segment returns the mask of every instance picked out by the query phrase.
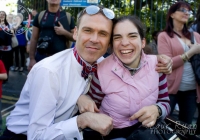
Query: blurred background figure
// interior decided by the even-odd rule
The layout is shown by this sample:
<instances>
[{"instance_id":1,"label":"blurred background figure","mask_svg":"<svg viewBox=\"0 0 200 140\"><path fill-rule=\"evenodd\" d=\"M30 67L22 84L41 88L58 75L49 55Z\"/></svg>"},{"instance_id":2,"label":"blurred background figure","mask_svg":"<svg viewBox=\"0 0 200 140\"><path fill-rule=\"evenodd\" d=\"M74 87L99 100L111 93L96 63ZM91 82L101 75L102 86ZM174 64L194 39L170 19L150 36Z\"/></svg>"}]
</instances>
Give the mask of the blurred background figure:
<instances>
[{"instance_id":1,"label":"blurred background figure","mask_svg":"<svg viewBox=\"0 0 200 140\"><path fill-rule=\"evenodd\" d=\"M0 58L3 62L5 66L7 73L8 77L9 75L9 70L10 66L14 65L13 64L13 54L11 44L11 40L12 36L11 27L8 22L7 20L7 16L5 12L4 11L0 11Z\"/></svg>"},{"instance_id":2,"label":"blurred background figure","mask_svg":"<svg viewBox=\"0 0 200 140\"><path fill-rule=\"evenodd\" d=\"M188 124L191 124L196 110L196 105L197 95L198 93L198 101L200 101L200 91L199 93L200 86L197 86L193 70L191 64L188 60L195 54L200 53L200 45L196 43L200 43L200 35L194 32L194 36L196 41L194 45L191 44L191 34L188 29L187 24L189 17L191 13L191 8L188 3L183 1L179 1L171 6L167 14L166 26L163 32L158 35L158 50L159 54L165 54L172 58L173 64L173 70L171 74L167 76L168 84L170 101L171 111L171 116L173 112L177 102L179 106L179 120Z\"/></svg>"},{"instance_id":3,"label":"blurred background figure","mask_svg":"<svg viewBox=\"0 0 200 140\"><path fill-rule=\"evenodd\" d=\"M192 31L196 32L200 34L200 6L199 4L198 10L196 15L196 19L190 29L190 31ZM198 114L199 112L198 116L197 123L197 128L196 132L199 136L200 134L200 103L199 101L197 105L198 109Z\"/></svg>"},{"instance_id":4,"label":"blurred background figure","mask_svg":"<svg viewBox=\"0 0 200 140\"><path fill-rule=\"evenodd\" d=\"M152 50L152 54L156 54L157 55L158 54L157 45L157 39L159 32L160 31L154 31L152 34L152 43L151 41L148 45L151 49Z\"/></svg>"}]
</instances>

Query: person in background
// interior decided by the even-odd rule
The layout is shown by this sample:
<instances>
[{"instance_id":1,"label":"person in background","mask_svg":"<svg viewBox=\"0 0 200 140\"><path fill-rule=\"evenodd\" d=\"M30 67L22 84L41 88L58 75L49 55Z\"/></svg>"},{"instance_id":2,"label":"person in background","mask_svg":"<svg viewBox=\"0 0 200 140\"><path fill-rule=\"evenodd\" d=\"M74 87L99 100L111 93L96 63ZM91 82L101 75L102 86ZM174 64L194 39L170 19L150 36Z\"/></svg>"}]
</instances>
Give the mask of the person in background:
<instances>
[{"instance_id":1,"label":"person in background","mask_svg":"<svg viewBox=\"0 0 200 140\"><path fill-rule=\"evenodd\" d=\"M146 43L144 27L140 20L134 16L123 16L114 20L113 27L113 32L112 43L113 53L108 57L98 64L96 73L93 76L91 83L90 89L88 94L95 102L100 108L100 112L109 116L113 119L113 126L114 128L108 136L104 137L105 140L108 140L121 137L126 138L135 130L139 127L137 123L139 122L143 125L147 127L152 127L156 122L158 118L164 119L170 111L169 99L168 94L166 75L165 74L156 72L155 69L158 62L156 55L146 55L143 51L144 46L145 48ZM149 75L145 75L146 72Z\"/></svg>"},{"instance_id":2,"label":"person in background","mask_svg":"<svg viewBox=\"0 0 200 140\"><path fill-rule=\"evenodd\" d=\"M47 57L64 50L71 47L66 45L67 41L74 41L72 35L73 37L73 33L75 25L74 21L72 17L70 19L70 25L65 11L60 11L60 6L61 0L47 0L48 5L48 9L36 15L34 19L32 30L32 35L30 43L30 52L29 50L30 63L28 69L30 70L35 63ZM45 15L46 16L41 16L41 14Z\"/></svg>"},{"instance_id":3,"label":"person in background","mask_svg":"<svg viewBox=\"0 0 200 140\"><path fill-rule=\"evenodd\" d=\"M2 110L2 105L1 101L2 95L2 86L3 80L6 80L7 78L7 74L6 70L2 61L0 59L0 110ZM0 111L0 134L2 131L2 115Z\"/></svg>"},{"instance_id":4,"label":"person in background","mask_svg":"<svg viewBox=\"0 0 200 140\"><path fill-rule=\"evenodd\" d=\"M194 31L195 44L191 44L191 34L187 27L187 22L191 13L191 8L188 2L180 1L170 6L167 14L166 25L164 31L159 34L158 39L158 50L159 54L165 54L173 59L173 70L171 74L167 76L169 92L170 103L171 109L171 116L177 102L179 106L179 120L188 124L191 124L196 110L196 103L200 101L200 86L198 86L195 79L193 70L191 64L188 60L194 55L200 53L200 35Z\"/></svg>"},{"instance_id":5,"label":"person in background","mask_svg":"<svg viewBox=\"0 0 200 140\"><path fill-rule=\"evenodd\" d=\"M36 9L33 9L31 13L32 17L34 18L38 13Z\"/></svg>"},{"instance_id":6,"label":"person in background","mask_svg":"<svg viewBox=\"0 0 200 140\"><path fill-rule=\"evenodd\" d=\"M11 40L13 32L11 30L9 23L7 21L6 17L7 17L5 12L4 11L0 11L0 58L3 62L5 66L7 73L8 78L9 76L9 69L11 65L12 67L13 63L13 53L11 44ZM5 80L6 81L9 79Z\"/></svg>"},{"instance_id":7,"label":"person in background","mask_svg":"<svg viewBox=\"0 0 200 140\"><path fill-rule=\"evenodd\" d=\"M192 32L198 32L196 33L200 34L200 5L199 5L196 16L196 19L193 24L189 30ZM200 135L200 102L197 103L198 110L198 114L199 112L197 122L197 127L196 134Z\"/></svg>"},{"instance_id":8,"label":"person in background","mask_svg":"<svg viewBox=\"0 0 200 140\"><path fill-rule=\"evenodd\" d=\"M15 59L15 68L14 70L16 71L23 72L25 65L25 60L26 44L27 42L25 36L25 31L23 30L24 28L22 27L25 27L21 24L16 31L16 35L18 42L18 46L13 49L14 51L15 57L14 61ZM20 58L19 56L20 54ZM19 62L20 60L20 64ZM21 64L21 68L20 66Z\"/></svg>"},{"instance_id":9,"label":"person in background","mask_svg":"<svg viewBox=\"0 0 200 140\"><path fill-rule=\"evenodd\" d=\"M152 34L152 43L151 41L148 45L151 49L153 54L157 54L156 55L158 54L157 43L157 39L159 32L160 31L154 31Z\"/></svg>"}]
</instances>

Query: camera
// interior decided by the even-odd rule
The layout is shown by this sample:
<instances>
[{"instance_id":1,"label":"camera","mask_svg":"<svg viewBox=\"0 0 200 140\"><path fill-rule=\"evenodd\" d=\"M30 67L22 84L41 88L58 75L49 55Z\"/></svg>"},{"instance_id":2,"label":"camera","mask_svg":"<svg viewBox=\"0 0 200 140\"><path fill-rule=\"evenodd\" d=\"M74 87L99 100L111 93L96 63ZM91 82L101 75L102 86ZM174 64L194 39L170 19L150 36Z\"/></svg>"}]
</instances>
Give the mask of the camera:
<instances>
[{"instance_id":1,"label":"camera","mask_svg":"<svg viewBox=\"0 0 200 140\"><path fill-rule=\"evenodd\" d=\"M37 50L40 54L46 54L47 52L47 50L50 45L52 40L51 37L45 36L46 37L39 38Z\"/></svg>"}]
</instances>

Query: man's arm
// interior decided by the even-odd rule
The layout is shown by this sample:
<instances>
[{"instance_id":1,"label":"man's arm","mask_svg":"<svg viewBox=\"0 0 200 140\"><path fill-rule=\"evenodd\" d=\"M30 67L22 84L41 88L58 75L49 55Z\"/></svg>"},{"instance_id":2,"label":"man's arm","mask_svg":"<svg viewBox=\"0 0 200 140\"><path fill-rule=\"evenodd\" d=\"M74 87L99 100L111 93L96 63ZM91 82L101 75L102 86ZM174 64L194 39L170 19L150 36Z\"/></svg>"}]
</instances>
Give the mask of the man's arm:
<instances>
[{"instance_id":1,"label":"man's arm","mask_svg":"<svg viewBox=\"0 0 200 140\"><path fill-rule=\"evenodd\" d=\"M169 56L161 54L162 55L157 55L158 64L156 66L156 71L160 72L158 73L170 74L172 71L173 62L171 58Z\"/></svg>"},{"instance_id":2,"label":"man's arm","mask_svg":"<svg viewBox=\"0 0 200 140\"><path fill-rule=\"evenodd\" d=\"M7 78L7 73L1 73L0 76L0 80L6 80Z\"/></svg>"},{"instance_id":3,"label":"man's arm","mask_svg":"<svg viewBox=\"0 0 200 140\"><path fill-rule=\"evenodd\" d=\"M68 40L73 41L74 41L73 36L74 29L70 30L72 31L70 32L64 29L63 25L58 21L58 25L60 26L55 26L54 29L57 35L64 35Z\"/></svg>"},{"instance_id":4,"label":"man's arm","mask_svg":"<svg viewBox=\"0 0 200 140\"><path fill-rule=\"evenodd\" d=\"M99 112L98 108L99 108L103 99L105 95L102 91L101 88L100 83L99 81L97 72L95 72L92 78L89 91L88 91L87 95L81 95L78 100L77 103L77 104L79 108L79 111L80 113L89 112L87 111L92 112Z\"/></svg>"},{"instance_id":5,"label":"man's arm","mask_svg":"<svg viewBox=\"0 0 200 140\"><path fill-rule=\"evenodd\" d=\"M77 138L78 140L82 140L80 133L78 128L84 129L85 127L89 127L99 132L103 135L105 135L111 131L112 127L112 119L104 114L100 114L88 112L82 114L77 117L69 118L63 118L56 122L55 121L57 109L57 105L59 100L61 99L59 95L59 84L60 82L56 74L50 71L45 68L41 68L36 71L32 71L28 76L27 82L26 82L22 92L30 92L29 115L29 123L27 135L29 140L30 139L70 139Z\"/></svg>"},{"instance_id":6,"label":"man's arm","mask_svg":"<svg viewBox=\"0 0 200 140\"><path fill-rule=\"evenodd\" d=\"M29 55L30 61L28 69L30 71L33 66L34 66L36 62L35 58L35 54L37 46L38 39L39 37L39 28L38 28L34 26L32 27L33 29L32 30L32 34L30 42L30 48Z\"/></svg>"}]
</instances>

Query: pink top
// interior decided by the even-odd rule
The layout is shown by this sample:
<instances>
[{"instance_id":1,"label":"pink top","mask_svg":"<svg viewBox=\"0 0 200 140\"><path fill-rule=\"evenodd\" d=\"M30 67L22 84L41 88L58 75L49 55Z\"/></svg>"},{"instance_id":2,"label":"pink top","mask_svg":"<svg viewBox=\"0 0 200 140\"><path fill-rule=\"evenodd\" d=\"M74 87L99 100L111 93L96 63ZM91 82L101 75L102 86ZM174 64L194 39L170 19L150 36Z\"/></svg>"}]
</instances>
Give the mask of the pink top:
<instances>
[{"instance_id":1,"label":"pink top","mask_svg":"<svg viewBox=\"0 0 200 140\"><path fill-rule=\"evenodd\" d=\"M176 94L179 88L179 87L181 80L183 72L183 67L184 63L182 59L181 60L180 55L184 53L183 47L182 46L180 42L177 37L177 36L173 35L175 36L172 38L169 37L166 32L163 32L159 34L158 39L158 50L159 54L165 54L170 57L172 58L173 62L173 72L169 75L167 75L167 81L169 90L169 94ZM197 43L200 43L200 36L198 33L194 32L194 36ZM198 99L197 97L197 102L200 102L200 85L199 87L197 83L197 93Z\"/></svg>"},{"instance_id":2,"label":"pink top","mask_svg":"<svg viewBox=\"0 0 200 140\"><path fill-rule=\"evenodd\" d=\"M89 94L94 101L99 105L101 103L100 111L112 117L113 121L114 128L122 128L130 126L135 124L138 120L130 121L129 118L143 107L155 104L158 104L162 110L163 113L162 118L166 117L170 111L167 84L166 78L164 74L160 74L155 71L155 67L157 63L157 57L152 55L146 55L143 53L141 60L141 68L133 75L131 75L128 69L123 66L123 65L114 54L108 57L98 65L97 74L94 75L89 92Z\"/></svg>"}]
</instances>

